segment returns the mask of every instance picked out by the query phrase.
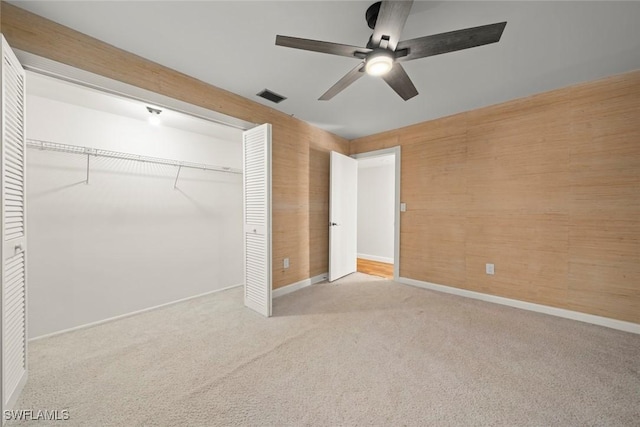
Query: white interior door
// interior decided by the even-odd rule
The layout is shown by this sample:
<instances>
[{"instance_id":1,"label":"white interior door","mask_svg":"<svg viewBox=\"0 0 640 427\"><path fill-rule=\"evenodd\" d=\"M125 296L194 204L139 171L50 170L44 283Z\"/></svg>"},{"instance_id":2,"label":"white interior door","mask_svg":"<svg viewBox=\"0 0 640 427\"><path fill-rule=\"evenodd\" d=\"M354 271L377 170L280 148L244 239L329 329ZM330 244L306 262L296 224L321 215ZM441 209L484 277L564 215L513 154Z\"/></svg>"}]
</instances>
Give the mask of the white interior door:
<instances>
[{"instance_id":1,"label":"white interior door","mask_svg":"<svg viewBox=\"0 0 640 427\"><path fill-rule=\"evenodd\" d=\"M244 132L243 137L244 205L244 301L246 306L267 317L271 316L272 306L272 268L271 245L271 124L265 124Z\"/></svg>"},{"instance_id":2,"label":"white interior door","mask_svg":"<svg viewBox=\"0 0 640 427\"><path fill-rule=\"evenodd\" d=\"M11 409L26 382L27 372L26 265L25 143L25 72L2 35L1 108L2 160L1 167L2 184L1 188L2 216L2 341L2 411Z\"/></svg>"},{"instance_id":3,"label":"white interior door","mask_svg":"<svg viewBox=\"0 0 640 427\"><path fill-rule=\"evenodd\" d=\"M329 243L329 281L333 281L356 271L357 265L357 160L332 151L330 155L330 168Z\"/></svg>"}]
</instances>

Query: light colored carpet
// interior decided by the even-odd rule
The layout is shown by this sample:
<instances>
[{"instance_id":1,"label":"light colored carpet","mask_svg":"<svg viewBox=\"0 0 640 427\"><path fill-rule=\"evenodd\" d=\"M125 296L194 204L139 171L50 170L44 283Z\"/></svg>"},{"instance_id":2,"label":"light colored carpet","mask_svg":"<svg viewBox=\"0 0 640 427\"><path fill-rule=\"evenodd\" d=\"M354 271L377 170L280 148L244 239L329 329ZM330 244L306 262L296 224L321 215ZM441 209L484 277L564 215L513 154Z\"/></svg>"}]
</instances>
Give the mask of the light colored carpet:
<instances>
[{"instance_id":1,"label":"light colored carpet","mask_svg":"<svg viewBox=\"0 0 640 427\"><path fill-rule=\"evenodd\" d=\"M562 426L640 425L640 336L591 325L411 287L357 273L332 284L319 284L274 300L274 318L266 319L242 307L242 289L238 288L87 329L33 342L30 348L30 378L16 409L68 409L71 419L51 424L69 426L223 426L447 425ZM48 425L39 420L30 425ZM27 425L13 421L7 425Z\"/></svg>"}]
</instances>

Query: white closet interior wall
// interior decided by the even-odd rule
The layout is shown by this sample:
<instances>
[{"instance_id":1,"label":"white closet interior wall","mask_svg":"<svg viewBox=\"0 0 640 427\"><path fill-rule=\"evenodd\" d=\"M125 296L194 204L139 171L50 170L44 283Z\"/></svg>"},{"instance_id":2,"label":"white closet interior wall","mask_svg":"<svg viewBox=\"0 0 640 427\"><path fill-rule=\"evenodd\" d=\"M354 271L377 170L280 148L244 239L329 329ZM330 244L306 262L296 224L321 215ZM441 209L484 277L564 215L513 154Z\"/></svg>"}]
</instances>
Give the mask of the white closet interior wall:
<instances>
[{"instance_id":1,"label":"white closet interior wall","mask_svg":"<svg viewBox=\"0 0 640 427\"><path fill-rule=\"evenodd\" d=\"M91 157L90 162L90 181L85 185L87 156L28 149L27 157L28 244L30 248L27 273L29 278L29 334L32 338L91 323L242 283L242 175L182 168L175 190L176 167L127 160ZM147 113L144 104L128 100L114 100L112 96L66 84L81 102L74 104L67 102L70 97L55 90L44 90L40 76L29 74L27 78L27 138L170 159L242 168L242 131L209 123L200 123L194 132L165 125L153 126L145 120ZM144 110L138 118L113 113L114 101ZM99 94L112 106L109 112L87 107ZM169 119L172 112L163 112L159 117ZM35 81L34 90L29 91L30 83Z\"/></svg>"}]
</instances>

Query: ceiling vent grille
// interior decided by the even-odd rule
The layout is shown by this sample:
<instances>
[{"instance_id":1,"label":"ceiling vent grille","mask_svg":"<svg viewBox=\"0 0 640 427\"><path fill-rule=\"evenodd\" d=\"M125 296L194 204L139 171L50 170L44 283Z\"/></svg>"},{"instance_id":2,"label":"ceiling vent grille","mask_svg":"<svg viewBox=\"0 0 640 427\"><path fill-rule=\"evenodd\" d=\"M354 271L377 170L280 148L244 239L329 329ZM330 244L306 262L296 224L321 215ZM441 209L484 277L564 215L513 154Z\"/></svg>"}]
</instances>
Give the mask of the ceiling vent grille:
<instances>
[{"instance_id":1,"label":"ceiling vent grille","mask_svg":"<svg viewBox=\"0 0 640 427\"><path fill-rule=\"evenodd\" d=\"M275 103L279 103L287 98L269 90L265 89L260 92L256 95Z\"/></svg>"}]
</instances>

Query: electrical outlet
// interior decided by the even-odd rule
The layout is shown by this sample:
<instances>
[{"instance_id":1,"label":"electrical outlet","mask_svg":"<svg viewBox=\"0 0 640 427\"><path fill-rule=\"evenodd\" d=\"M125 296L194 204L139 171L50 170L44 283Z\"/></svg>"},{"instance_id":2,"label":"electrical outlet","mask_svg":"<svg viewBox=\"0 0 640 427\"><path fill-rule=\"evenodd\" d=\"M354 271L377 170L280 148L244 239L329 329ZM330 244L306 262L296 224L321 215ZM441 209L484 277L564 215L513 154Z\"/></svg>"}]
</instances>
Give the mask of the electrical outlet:
<instances>
[{"instance_id":1,"label":"electrical outlet","mask_svg":"<svg viewBox=\"0 0 640 427\"><path fill-rule=\"evenodd\" d=\"M288 269L290 264L289 259L290 258L284 258L283 263L283 267L284 269Z\"/></svg>"},{"instance_id":2,"label":"electrical outlet","mask_svg":"<svg viewBox=\"0 0 640 427\"><path fill-rule=\"evenodd\" d=\"M495 273L494 266L495 265L491 263L487 263L486 266L486 274L489 275L494 275Z\"/></svg>"}]
</instances>

